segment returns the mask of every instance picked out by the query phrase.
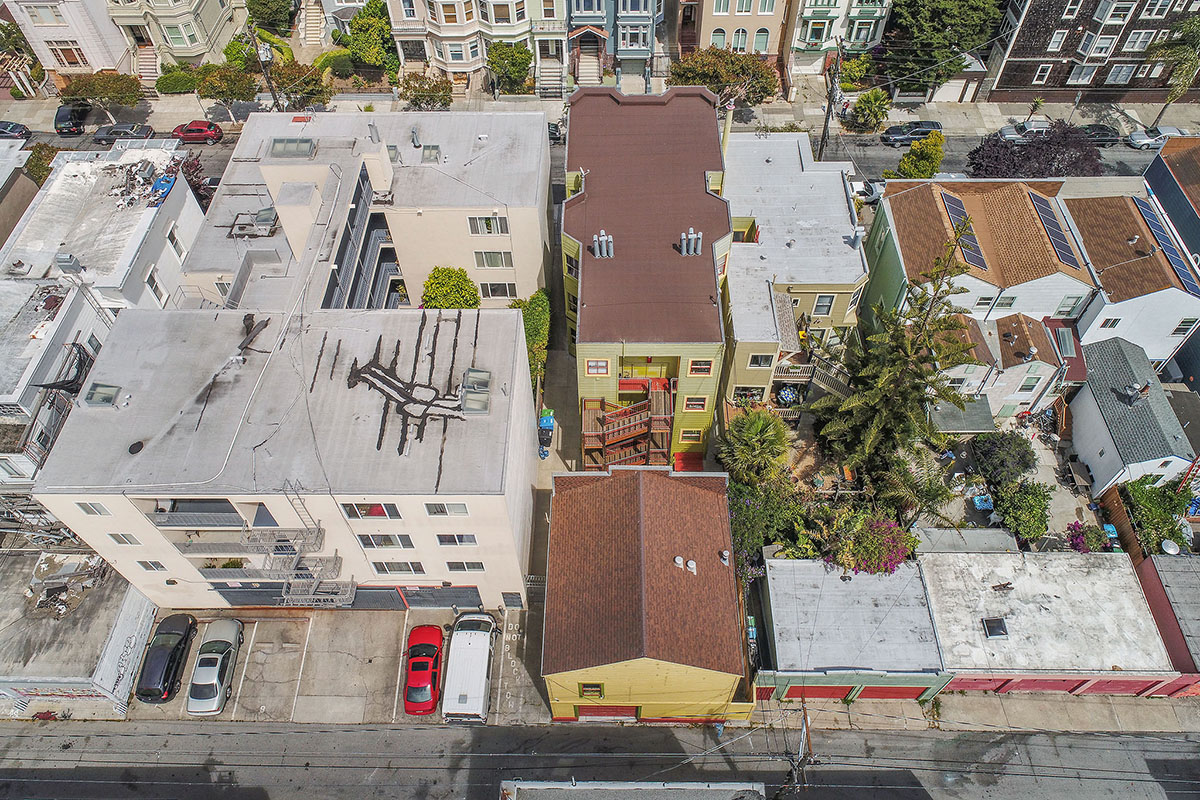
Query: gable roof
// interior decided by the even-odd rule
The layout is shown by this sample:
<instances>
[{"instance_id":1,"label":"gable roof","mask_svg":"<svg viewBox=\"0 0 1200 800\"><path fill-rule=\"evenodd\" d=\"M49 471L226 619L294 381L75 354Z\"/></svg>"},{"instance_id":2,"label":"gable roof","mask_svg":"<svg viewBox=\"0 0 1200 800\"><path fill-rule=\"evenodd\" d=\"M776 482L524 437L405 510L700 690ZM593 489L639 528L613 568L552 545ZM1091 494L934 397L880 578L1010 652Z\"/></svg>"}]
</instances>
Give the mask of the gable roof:
<instances>
[{"instance_id":1,"label":"gable roof","mask_svg":"<svg viewBox=\"0 0 1200 800\"><path fill-rule=\"evenodd\" d=\"M1000 288L1009 288L1057 273L1065 274L1089 286L1095 285L1087 270L1066 265L1057 256L1030 197L1030 191L1044 198L1054 197L1061 185L1057 182L987 181L903 183L895 187L889 184L886 198L894 220L897 237L909 279L918 280L943 253L945 244L954 237L953 225L945 208L942 195L948 193L961 201L970 219L988 268L982 269L968 264L968 274Z\"/></svg>"},{"instance_id":2,"label":"gable roof","mask_svg":"<svg viewBox=\"0 0 1200 800\"><path fill-rule=\"evenodd\" d=\"M1170 137L1159 152L1159 156L1166 164L1181 189L1187 197L1193 208L1200 212L1200 135L1191 137Z\"/></svg>"},{"instance_id":3,"label":"gable roof","mask_svg":"<svg viewBox=\"0 0 1200 800\"><path fill-rule=\"evenodd\" d=\"M1087 382L1123 463L1127 465L1173 456L1191 460L1195 454L1142 348L1120 337L1115 337L1083 346L1087 370ZM1130 404L1124 394L1126 387L1139 387L1149 385L1148 396L1144 401Z\"/></svg>"},{"instance_id":4,"label":"gable roof","mask_svg":"<svg viewBox=\"0 0 1200 800\"><path fill-rule=\"evenodd\" d=\"M644 657L737 675L745 674L735 567L721 563L720 553L731 549L725 474L675 474L664 468L613 468L611 473L555 475L547 563L547 581L542 673L551 674L621 662ZM696 575L674 564L676 555L696 562Z\"/></svg>"},{"instance_id":5,"label":"gable roof","mask_svg":"<svg viewBox=\"0 0 1200 800\"><path fill-rule=\"evenodd\" d=\"M1100 276L1101 285L1112 302L1119 302L1171 288L1184 289L1162 250L1156 246L1156 240L1131 198L1123 196L1066 199L1066 205L1083 240L1084 248L1093 267ZM1137 241L1129 243L1136 235Z\"/></svg>"},{"instance_id":6,"label":"gable roof","mask_svg":"<svg viewBox=\"0 0 1200 800\"><path fill-rule=\"evenodd\" d=\"M996 366L996 359L988 345L987 339L980 326L978 320L965 314L958 314L954 316L964 326L956 330L947 332L946 336L953 339L959 343L972 345L970 355L981 363L991 366Z\"/></svg>"},{"instance_id":7,"label":"gable roof","mask_svg":"<svg viewBox=\"0 0 1200 800\"><path fill-rule=\"evenodd\" d=\"M1005 369L1035 360L1057 367L1061 365L1054 347L1045 328L1040 322L1022 314L1014 314L996 320L1001 367Z\"/></svg>"}]
</instances>

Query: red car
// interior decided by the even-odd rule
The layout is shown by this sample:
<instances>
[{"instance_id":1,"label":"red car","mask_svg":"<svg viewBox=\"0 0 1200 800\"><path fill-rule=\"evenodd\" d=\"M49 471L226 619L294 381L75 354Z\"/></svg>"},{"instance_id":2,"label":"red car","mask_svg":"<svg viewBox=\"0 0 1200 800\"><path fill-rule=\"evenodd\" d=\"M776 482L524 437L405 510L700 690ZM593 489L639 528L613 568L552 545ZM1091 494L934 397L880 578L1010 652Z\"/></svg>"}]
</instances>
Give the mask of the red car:
<instances>
[{"instance_id":1,"label":"red car","mask_svg":"<svg viewBox=\"0 0 1200 800\"><path fill-rule=\"evenodd\" d=\"M222 139L223 132L219 125L211 122L200 120L194 120L184 125L180 125L173 130L172 137L189 143L202 142L210 145L214 144Z\"/></svg>"},{"instance_id":2,"label":"red car","mask_svg":"<svg viewBox=\"0 0 1200 800\"><path fill-rule=\"evenodd\" d=\"M439 698L440 669L443 644L443 633L440 627L431 625L417 626L408 634L407 653L408 662L406 672L404 710L407 715L431 715L436 709Z\"/></svg>"}]
</instances>

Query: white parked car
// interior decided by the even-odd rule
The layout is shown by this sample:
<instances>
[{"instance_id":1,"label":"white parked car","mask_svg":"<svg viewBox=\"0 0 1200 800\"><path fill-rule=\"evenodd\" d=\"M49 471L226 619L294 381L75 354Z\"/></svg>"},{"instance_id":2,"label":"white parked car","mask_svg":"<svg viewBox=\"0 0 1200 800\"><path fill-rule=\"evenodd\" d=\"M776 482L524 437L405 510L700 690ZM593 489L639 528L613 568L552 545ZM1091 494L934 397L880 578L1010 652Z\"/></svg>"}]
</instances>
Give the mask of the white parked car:
<instances>
[{"instance_id":1,"label":"white parked car","mask_svg":"<svg viewBox=\"0 0 1200 800\"><path fill-rule=\"evenodd\" d=\"M231 693L235 666L239 649L243 639L243 624L237 619L219 619L208 624L199 648L188 694L186 710L189 715L203 716L220 714Z\"/></svg>"},{"instance_id":2,"label":"white parked car","mask_svg":"<svg viewBox=\"0 0 1200 800\"><path fill-rule=\"evenodd\" d=\"M1046 120L1031 119L1025 122L1003 126L998 133L1002 140L1020 143L1026 143L1047 134L1051 127L1051 123Z\"/></svg>"},{"instance_id":3,"label":"white parked car","mask_svg":"<svg viewBox=\"0 0 1200 800\"><path fill-rule=\"evenodd\" d=\"M1128 136L1127 141L1130 146L1137 149L1160 148L1172 136L1188 136L1189 131L1170 126L1159 126L1135 131Z\"/></svg>"}]
</instances>

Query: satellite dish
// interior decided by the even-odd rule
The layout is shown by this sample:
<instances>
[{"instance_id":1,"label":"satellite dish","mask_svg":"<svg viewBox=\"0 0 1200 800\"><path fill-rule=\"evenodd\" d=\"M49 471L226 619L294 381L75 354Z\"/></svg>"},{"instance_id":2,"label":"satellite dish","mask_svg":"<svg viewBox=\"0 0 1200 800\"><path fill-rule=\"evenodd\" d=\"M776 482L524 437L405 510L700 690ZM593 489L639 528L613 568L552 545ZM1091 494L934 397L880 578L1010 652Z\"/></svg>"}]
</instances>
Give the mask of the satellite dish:
<instances>
[{"instance_id":1,"label":"satellite dish","mask_svg":"<svg viewBox=\"0 0 1200 800\"><path fill-rule=\"evenodd\" d=\"M1162 550L1169 555L1178 555L1180 552L1180 545L1176 542L1170 539L1162 541Z\"/></svg>"}]
</instances>

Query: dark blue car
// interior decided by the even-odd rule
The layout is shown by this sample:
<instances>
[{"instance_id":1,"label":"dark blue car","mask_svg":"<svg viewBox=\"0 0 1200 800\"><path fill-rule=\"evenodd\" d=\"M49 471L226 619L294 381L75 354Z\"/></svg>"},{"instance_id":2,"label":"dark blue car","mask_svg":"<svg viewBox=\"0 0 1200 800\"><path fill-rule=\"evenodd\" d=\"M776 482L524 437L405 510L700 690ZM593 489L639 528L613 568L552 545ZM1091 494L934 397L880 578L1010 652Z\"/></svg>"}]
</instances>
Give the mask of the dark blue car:
<instances>
[{"instance_id":1,"label":"dark blue car","mask_svg":"<svg viewBox=\"0 0 1200 800\"><path fill-rule=\"evenodd\" d=\"M190 644L197 631L195 618L187 614L176 614L167 617L160 622L148 646L136 687L135 696L141 702L156 704L170 701L181 686L181 675L187 660Z\"/></svg>"}]
</instances>

